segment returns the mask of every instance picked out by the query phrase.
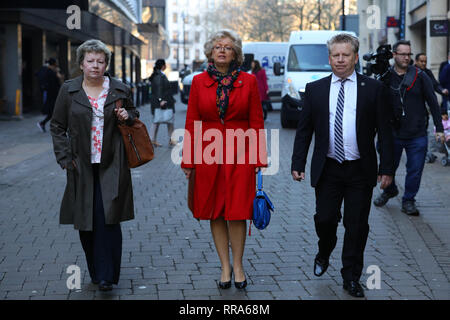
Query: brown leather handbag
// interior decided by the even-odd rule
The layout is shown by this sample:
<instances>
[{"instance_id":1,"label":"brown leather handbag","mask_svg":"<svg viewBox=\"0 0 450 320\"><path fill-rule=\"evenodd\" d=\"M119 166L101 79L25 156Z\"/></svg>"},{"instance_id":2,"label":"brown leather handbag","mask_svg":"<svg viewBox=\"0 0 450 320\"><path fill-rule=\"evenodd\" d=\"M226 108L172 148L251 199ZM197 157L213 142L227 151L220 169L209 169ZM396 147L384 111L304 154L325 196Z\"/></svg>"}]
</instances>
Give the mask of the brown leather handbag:
<instances>
[{"instance_id":1,"label":"brown leather handbag","mask_svg":"<svg viewBox=\"0 0 450 320\"><path fill-rule=\"evenodd\" d=\"M128 163L129 168L135 168L140 166L150 161L154 158L154 151L153 146L151 141L146 127L143 122L136 118L132 126L129 126L122 122L119 122L118 127L122 135L126 152ZM122 100L120 99L116 101L116 108L122 108Z\"/></svg>"}]
</instances>

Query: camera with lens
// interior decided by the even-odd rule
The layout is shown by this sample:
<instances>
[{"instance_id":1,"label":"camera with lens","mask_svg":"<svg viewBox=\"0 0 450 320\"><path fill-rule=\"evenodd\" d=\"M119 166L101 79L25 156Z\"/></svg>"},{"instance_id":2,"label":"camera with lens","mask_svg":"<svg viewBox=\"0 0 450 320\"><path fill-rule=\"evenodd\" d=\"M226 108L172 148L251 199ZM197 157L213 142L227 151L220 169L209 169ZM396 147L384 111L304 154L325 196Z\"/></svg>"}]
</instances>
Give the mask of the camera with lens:
<instances>
[{"instance_id":1,"label":"camera with lens","mask_svg":"<svg viewBox=\"0 0 450 320\"><path fill-rule=\"evenodd\" d=\"M393 58L392 47L388 44L382 45L376 50L376 53L369 53L364 55L363 59L368 62L365 68L365 74L368 76L375 75L378 80L385 81L387 76L389 72L390 65L389 60Z\"/></svg>"}]
</instances>

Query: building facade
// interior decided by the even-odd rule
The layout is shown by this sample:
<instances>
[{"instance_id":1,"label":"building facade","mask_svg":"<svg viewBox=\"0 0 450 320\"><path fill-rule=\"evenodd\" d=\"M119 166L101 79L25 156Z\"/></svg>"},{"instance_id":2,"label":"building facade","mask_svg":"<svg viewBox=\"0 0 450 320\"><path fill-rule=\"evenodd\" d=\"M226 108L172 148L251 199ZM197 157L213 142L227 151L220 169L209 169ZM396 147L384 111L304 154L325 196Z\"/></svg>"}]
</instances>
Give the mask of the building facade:
<instances>
[{"instance_id":1,"label":"building facade","mask_svg":"<svg viewBox=\"0 0 450 320\"><path fill-rule=\"evenodd\" d=\"M215 31L220 26L215 26L207 16L209 12L213 12L219 8L221 0L167 0L167 33L169 38L170 52L168 62L174 70L181 70L186 65L192 68L206 59L203 52L203 46L211 32Z\"/></svg>"},{"instance_id":2,"label":"building facade","mask_svg":"<svg viewBox=\"0 0 450 320\"><path fill-rule=\"evenodd\" d=\"M392 45L404 35L404 40L410 40L412 45L412 52L415 54L424 52L428 57L428 67L438 76L439 65L446 60L450 47L450 43L448 30L450 15L450 0L397 0L393 1L379 0L358 0L358 12L360 16L360 40L361 44L360 53L363 54L370 52L375 52L379 45L386 44ZM402 13L403 11L404 31L401 27ZM435 29L439 29L437 33Z\"/></svg>"},{"instance_id":3,"label":"building facade","mask_svg":"<svg viewBox=\"0 0 450 320\"><path fill-rule=\"evenodd\" d=\"M8 2L4 1L0 4L0 115L20 117L25 112L38 112L42 105L42 96L37 79L36 73L48 58L55 58L66 80L81 74L76 59L76 48L83 42L89 39L98 39L104 42L112 52L112 56L108 71L112 75L133 86L141 81L144 68L141 62L149 58L147 52L142 52L144 46L149 46L148 38L139 32L140 26L148 26L142 21L143 13L143 0L68 0L46 1L17 0ZM160 28L156 21L153 25L154 29L146 30L150 35ZM152 6L146 1L147 7Z\"/></svg>"}]
</instances>

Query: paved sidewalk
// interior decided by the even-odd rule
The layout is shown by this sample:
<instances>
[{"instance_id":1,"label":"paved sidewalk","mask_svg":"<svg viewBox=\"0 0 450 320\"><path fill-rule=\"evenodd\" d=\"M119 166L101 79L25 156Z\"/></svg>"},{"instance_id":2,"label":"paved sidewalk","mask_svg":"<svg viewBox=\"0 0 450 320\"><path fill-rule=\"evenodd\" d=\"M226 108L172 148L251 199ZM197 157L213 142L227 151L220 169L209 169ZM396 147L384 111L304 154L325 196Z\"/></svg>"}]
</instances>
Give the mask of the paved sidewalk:
<instances>
[{"instance_id":1,"label":"paved sidewalk","mask_svg":"<svg viewBox=\"0 0 450 320\"><path fill-rule=\"evenodd\" d=\"M145 166L132 170L136 215L136 219L122 224L123 242L122 268L120 282L112 292L102 293L90 281L83 251L76 231L70 226L59 226L58 221L59 207L65 184L65 174L55 162L50 135L39 132L36 123L42 116L27 116L21 121L0 121L0 299L214 299L263 300L286 299L352 299L342 288L340 256L344 229L341 223L338 233L338 244L331 258L329 271L322 278L316 278L311 271L318 244L313 221L314 207L314 190L310 187L309 178L303 183L294 182L290 177L290 161L295 130L279 130L280 152L280 167L277 175L264 177L265 189L276 207L268 230L259 231L253 227L251 237L247 238L244 266L248 277L249 285L245 291L217 289L217 281L220 276L220 264L213 244L208 221L198 222L192 218L186 204L187 185L179 166L172 163L166 127L160 126L158 141L165 146L156 149L156 158ZM449 299L450 257L450 167L444 168L437 162L426 166L421 188L417 200L421 215L417 217L408 217L400 211L400 196L392 200L383 208L372 208L370 219L371 228L365 254L365 270L372 264L381 269L381 289L366 290L366 299ZM81 290L68 290L66 282L70 275L66 271L70 265L80 266L82 277ZM183 128L187 106L177 103L176 128ZM279 111L269 113L266 129L280 129ZM139 108L143 122L150 126L149 107ZM404 158L397 179L403 185L405 171ZM364 284L371 274L365 274L360 281ZM374 198L381 191L375 189Z\"/></svg>"}]
</instances>

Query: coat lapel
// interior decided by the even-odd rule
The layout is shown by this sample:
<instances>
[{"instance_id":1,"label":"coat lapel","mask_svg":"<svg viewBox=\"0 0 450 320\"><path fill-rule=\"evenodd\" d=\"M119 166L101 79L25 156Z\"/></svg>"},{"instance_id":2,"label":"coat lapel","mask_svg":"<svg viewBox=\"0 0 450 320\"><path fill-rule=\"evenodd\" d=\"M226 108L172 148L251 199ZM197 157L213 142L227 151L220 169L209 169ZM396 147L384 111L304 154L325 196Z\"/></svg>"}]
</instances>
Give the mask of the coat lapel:
<instances>
[{"instance_id":1,"label":"coat lapel","mask_svg":"<svg viewBox=\"0 0 450 320\"><path fill-rule=\"evenodd\" d=\"M356 116L356 133L358 133L360 128L361 118L361 112L363 107L363 99L366 94L366 84L362 78L360 74L357 73L357 95Z\"/></svg>"},{"instance_id":2,"label":"coat lapel","mask_svg":"<svg viewBox=\"0 0 450 320\"><path fill-rule=\"evenodd\" d=\"M108 95L105 102L105 108L117 100L120 99L126 98L126 89L125 85L121 82L111 77L110 78L110 88L108 92Z\"/></svg>"},{"instance_id":3,"label":"coat lapel","mask_svg":"<svg viewBox=\"0 0 450 320\"><path fill-rule=\"evenodd\" d=\"M330 99L330 95L331 79L332 79L331 75L325 78L324 77L323 91L322 90L320 91L324 92L328 93L326 94L321 95L321 103L318 105L323 108L321 112L323 116L321 119L322 123L326 123L327 133L327 139L329 139L330 135L330 105L329 101Z\"/></svg>"},{"instance_id":4,"label":"coat lapel","mask_svg":"<svg viewBox=\"0 0 450 320\"><path fill-rule=\"evenodd\" d=\"M68 89L69 93L73 94L73 100L75 101L82 106L86 107L90 109L91 105L88 99L86 94L82 88L82 76L79 76L72 80Z\"/></svg>"}]
</instances>

